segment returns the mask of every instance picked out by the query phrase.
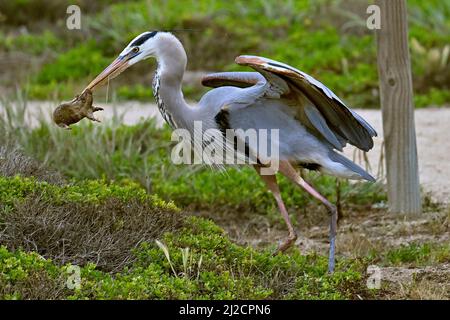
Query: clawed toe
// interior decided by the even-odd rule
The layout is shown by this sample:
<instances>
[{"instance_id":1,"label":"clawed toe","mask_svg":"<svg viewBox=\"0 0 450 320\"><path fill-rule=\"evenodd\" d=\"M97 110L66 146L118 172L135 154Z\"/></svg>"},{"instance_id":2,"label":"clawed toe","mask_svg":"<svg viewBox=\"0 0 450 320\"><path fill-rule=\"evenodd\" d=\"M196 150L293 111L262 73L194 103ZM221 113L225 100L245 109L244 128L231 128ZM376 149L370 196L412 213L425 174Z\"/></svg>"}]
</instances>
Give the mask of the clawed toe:
<instances>
[{"instance_id":1,"label":"clawed toe","mask_svg":"<svg viewBox=\"0 0 450 320\"><path fill-rule=\"evenodd\" d=\"M58 126L64 129L68 130L72 130L72 128L68 125L64 123L60 123L62 124L58 124Z\"/></svg>"},{"instance_id":2,"label":"clawed toe","mask_svg":"<svg viewBox=\"0 0 450 320\"><path fill-rule=\"evenodd\" d=\"M88 119L92 121L99 122L99 123L102 122L98 119L94 117L87 117Z\"/></svg>"},{"instance_id":3,"label":"clawed toe","mask_svg":"<svg viewBox=\"0 0 450 320\"><path fill-rule=\"evenodd\" d=\"M285 241L279 245L277 249L274 251L272 255L274 256L285 251L292 246L295 242L297 238L297 235L290 235Z\"/></svg>"}]
</instances>

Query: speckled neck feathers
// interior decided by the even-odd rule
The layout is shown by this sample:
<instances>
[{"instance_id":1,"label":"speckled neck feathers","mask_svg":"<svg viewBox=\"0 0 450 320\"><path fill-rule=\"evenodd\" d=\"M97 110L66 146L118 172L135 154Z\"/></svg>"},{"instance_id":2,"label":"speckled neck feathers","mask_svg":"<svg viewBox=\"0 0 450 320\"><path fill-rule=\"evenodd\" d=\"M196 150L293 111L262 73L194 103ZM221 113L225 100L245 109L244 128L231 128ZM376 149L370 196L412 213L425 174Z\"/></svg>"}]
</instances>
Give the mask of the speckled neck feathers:
<instances>
[{"instance_id":1,"label":"speckled neck feathers","mask_svg":"<svg viewBox=\"0 0 450 320\"><path fill-rule=\"evenodd\" d=\"M153 81L152 88L153 86L153 94L156 101L156 103L161 114L163 118L172 128L176 128L177 127L172 118L172 117L171 113L167 110L164 102L160 94L161 75L159 69L158 69L155 74Z\"/></svg>"}]
</instances>

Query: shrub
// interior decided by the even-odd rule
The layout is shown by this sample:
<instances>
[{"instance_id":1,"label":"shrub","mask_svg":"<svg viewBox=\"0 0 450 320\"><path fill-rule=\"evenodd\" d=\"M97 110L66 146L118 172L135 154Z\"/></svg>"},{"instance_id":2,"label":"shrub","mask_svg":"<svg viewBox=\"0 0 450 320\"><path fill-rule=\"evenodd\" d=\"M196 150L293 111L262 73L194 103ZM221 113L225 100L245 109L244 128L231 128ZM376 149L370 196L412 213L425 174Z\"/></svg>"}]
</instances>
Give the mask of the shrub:
<instances>
[{"instance_id":1,"label":"shrub","mask_svg":"<svg viewBox=\"0 0 450 320\"><path fill-rule=\"evenodd\" d=\"M357 294L364 296L368 295L361 277L362 264L344 260L338 261L338 271L332 275L326 275L327 259L316 255L300 256L297 251L292 256L280 255L273 257L269 251L259 251L233 244L216 225L206 219L190 217L180 231L168 233L164 236L159 247L153 243L143 243L138 249L134 250L137 260L132 266L114 274L98 270L94 264L87 264L81 267L81 288L69 291L64 285L67 278L67 265L59 266L48 260L43 259L35 253L11 252L4 247L0 247L0 281L1 285L0 293L2 298L24 298L31 296L45 297L50 290L37 293L34 286L25 286L31 283L33 274L38 274L43 281L42 287L56 289L59 298L78 299L242 299L281 299L332 299L353 298Z\"/></svg>"},{"instance_id":2,"label":"shrub","mask_svg":"<svg viewBox=\"0 0 450 320\"><path fill-rule=\"evenodd\" d=\"M102 181L88 181L76 184L59 186L17 176L13 178L0 178L0 203L4 212L0 216L0 242L11 249L35 250L45 257L60 263L70 262L80 264L94 262L103 270L119 270L132 261L131 250L144 241L152 241L166 232L178 228L182 221L182 216L177 208L172 204L163 202L156 197L147 195L144 190L132 183L116 184L107 184Z\"/></svg>"}]
</instances>

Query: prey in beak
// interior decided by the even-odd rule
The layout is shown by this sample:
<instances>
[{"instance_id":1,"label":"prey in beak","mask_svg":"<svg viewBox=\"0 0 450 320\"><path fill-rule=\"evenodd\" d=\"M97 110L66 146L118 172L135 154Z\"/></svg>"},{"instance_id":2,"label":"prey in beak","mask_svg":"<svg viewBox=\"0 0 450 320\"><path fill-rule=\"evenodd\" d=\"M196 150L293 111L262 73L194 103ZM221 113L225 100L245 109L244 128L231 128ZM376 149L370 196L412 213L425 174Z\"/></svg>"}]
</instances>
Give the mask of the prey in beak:
<instances>
[{"instance_id":1,"label":"prey in beak","mask_svg":"<svg viewBox=\"0 0 450 320\"><path fill-rule=\"evenodd\" d=\"M135 47L126 53L121 55L116 59L97 76L83 91L81 95L77 95L73 100L59 105L53 112L53 121L59 126L66 129L70 129L70 125L78 122L84 118L87 118L93 121L101 122L94 117L94 112L99 111L104 109L93 106L93 98L92 91L98 86L102 85L111 79L115 78L117 76L131 65L134 63L129 61L141 53L138 47Z\"/></svg>"}]
</instances>

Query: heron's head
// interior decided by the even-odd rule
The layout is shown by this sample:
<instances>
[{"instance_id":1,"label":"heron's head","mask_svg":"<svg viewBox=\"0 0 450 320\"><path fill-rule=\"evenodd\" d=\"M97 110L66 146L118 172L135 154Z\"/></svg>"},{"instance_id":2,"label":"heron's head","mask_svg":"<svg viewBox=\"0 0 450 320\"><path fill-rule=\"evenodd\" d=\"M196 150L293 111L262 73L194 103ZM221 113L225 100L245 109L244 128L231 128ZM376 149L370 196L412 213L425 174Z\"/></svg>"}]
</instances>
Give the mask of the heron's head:
<instances>
[{"instance_id":1,"label":"heron's head","mask_svg":"<svg viewBox=\"0 0 450 320\"><path fill-rule=\"evenodd\" d=\"M158 38L162 32L153 31L151 32L144 32L133 39L113 62L107 67L89 84L87 88L92 90L96 86L104 83L108 80L115 78L117 76L130 66L142 60L155 56L157 48Z\"/></svg>"}]
</instances>

